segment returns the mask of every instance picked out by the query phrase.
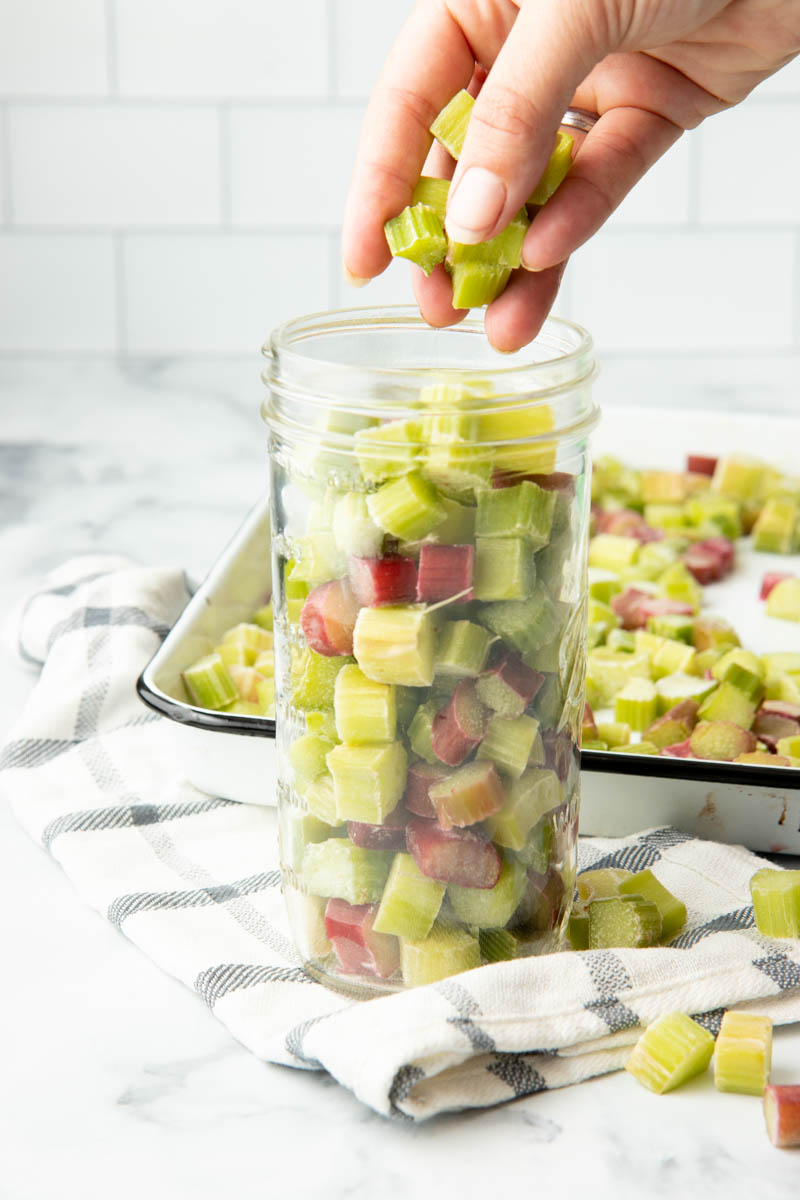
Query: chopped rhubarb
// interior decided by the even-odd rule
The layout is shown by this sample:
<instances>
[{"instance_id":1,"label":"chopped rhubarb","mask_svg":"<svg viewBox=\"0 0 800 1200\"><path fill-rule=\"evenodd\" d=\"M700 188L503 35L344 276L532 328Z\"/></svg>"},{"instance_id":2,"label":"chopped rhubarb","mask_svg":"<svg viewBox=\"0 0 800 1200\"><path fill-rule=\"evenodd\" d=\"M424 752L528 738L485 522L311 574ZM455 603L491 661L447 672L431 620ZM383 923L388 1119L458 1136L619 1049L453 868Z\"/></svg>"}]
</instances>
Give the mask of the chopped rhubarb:
<instances>
[{"instance_id":1,"label":"chopped rhubarb","mask_svg":"<svg viewBox=\"0 0 800 1200\"><path fill-rule=\"evenodd\" d=\"M480 700L502 716L512 718L522 714L544 683L545 676L525 664L516 653L507 653L480 676L477 682L477 693Z\"/></svg>"},{"instance_id":2,"label":"chopped rhubarb","mask_svg":"<svg viewBox=\"0 0 800 1200\"><path fill-rule=\"evenodd\" d=\"M420 549L416 597L418 601L433 602L448 600L465 602L474 599L472 587L474 564L474 547L470 545L442 545L434 543L423 543Z\"/></svg>"},{"instance_id":3,"label":"chopped rhubarb","mask_svg":"<svg viewBox=\"0 0 800 1200\"><path fill-rule=\"evenodd\" d=\"M778 1148L800 1147L800 1085L782 1084L768 1084L764 1094L764 1113L768 1136L773 1145Z\"/></svg>"},{"instance_id":4,"label":"chopped rhubarb","mask_svg":"<svg viewBox=\"0 0 800 1200\"><path fill-rule=\"evenodd\" d=\"M353 654L353 632L359 607L346 579L335 579L320 585L312 590L304 602L300 616L300 623L308 646L319 654L330 657Z\"/></svg>"},{"instance_id":5,"label":"chopped rhubarb","mask_svg":"<svg viewBox=\"0 0 800 1200\"><path fill-rule=\"evenodd\" d=\"M570 771L577 761L577 747L569 731L565 729L557 732L551 729L541 731L545 752L545 766L549 769L554 771L560 782L564 783L568 778Z\"/></svg>"},{"instance_id":6,"label":"chopped rhubarb","mask_svg":"<svg viewBox=\"0 0 800 1200\"><path fill-rule=\"evenodd\" d=\"M451 766L459 766L477 746L485 734L488 724L489 712L478 698L474 680L464 679L459 682L448 704L437 713L432 726L432 748L439 760Z\"/></svg>"},{"instance_id":7,"label":"chopped rhubarb","mask_svg":"<svg viewBox=\"0 0 800 1200\"><path fill-rule=\"evenodd\" d=\"M342 970L347 973L372 975L385 979L393 975L399 966L399 942L395 936L374 932L373 924L378 908L377 904L353 905L339 898L330 898L325 909L325 929Z\"/></svg>"},{"instance_id":8,"label":"chopped rhubarb","mask_svg":"<svg viewBox=\"0 0 800 1200\"><path fill-rule=\"evenodd\" d=\"M538 932L542 932L555 929L560 922L564 907L565 888L561 874L552 866L544 875L532 871L528 871L528 892L527 899L530 906L529 926Z\"/></svg>"},{"instance_id":9,"label":"chopped rhubarb","mask_svg":"<svg viewBox=\"0 0 800 1200\"><path fill-rule=\"evenodd\" d=\"M711 583L719 581L722 577L721 564L718 556L712 552L703 549L698 545L690 548L683 556L683 563L701 585L706 586Z\"/></svg>"},{"instance_id":10,"label":"chopped rhubarb","mask_svg":"<svg viewBox=\"0 0 800 1200\"><path fill-rule=\"evenodd\" d=\"M635 538L641 543L663 540L664 530L656 528L649 524L640 513L630 509L622 509L606 510L598 509L595 514L596 529L598 533L605 533Z\"/></svg>"},{"instance_id":11,"label":"chopped rhubarb","mask_svg":"<svg viewBox=\"0 0 800 1200\"><path fill-rule=\"evenodd\" d=\"M768 572L763 575L759 597L762 601L766 600L775 586L783 580L794 578L792 574L783 572Z\"/></svg>"},{"instance_id":12,"label":"chopped rhubarb","mask_svg":"<svg viewBox=\"0 0 800 1200\"><path fill-rule=\"evenodd\" d=\"M686 470L691 473L709 476L713 476L717 465L718 459L715 457L690 453L687 457Z\"/></svg>"},{"instance_id":13,"label":"chopped rhubarb","mask_svg":"<svg viewBox=\"0 0 800 1200\"><path fill-rule=\"evenodd\" d=\"M389 555L375 558L350 557L348 567L350 587L358 605L370 607L413 601L416 593L417 579L417 570L413 559L399 555Z\"/></svg>"},{"instance_id":14,"label":"chopped rhubarb","mask_svg":"<svg viewBox=\"0 0 800 1200\"><path fill-rule=\"evenodd\" d=\"M619 618L623 629L645 628L646 619L641 612L641 607L644 601L653 599L650 593L634 587L628 587L623 591L612 596L610 602L612 610Z\"/></svg>"},{"instance_id":15,"label":"chopped rhubarb","mask_svg":"<svg viewBox=\"0 0 800 1200\"><path fill-rule=\"evenodd\" d=\"M469 829L444 829L435 821L412 817L406 828L406 844L418 867L426 876L447 883L454 883L464 887L491 888L496 884L501 868L501 857L493 843L480 833Z\"/></svg>"},{"instance_id":16,"label":"chopped rhubarb","mask_svg":"<svg viewBox=\"0 0 800 1200\"><path fill-rule=\"evenodd\" d=\"M374 824L352 821L347 823L348 836L355 845L368 849L381 850L400 850L405 848L405 832L408 814L401 803L387 816L382 824Z\"/></svg>"},{"instance_id":17,"label":"chopped rhubarb","mask_svg":"<svg viewBox=\"0 0 800 1200\"><path fill-rule=\"evenodd\" d=\"M411 764L408 769L404 805L408 811L418 816L429 818L436 818L436 812L429 795L431 787L445 779L449 773L445 767L423 761L419 761Z\"/></svg>"},{"instance_id":18,"label":"chopped rhubarb","mask_svg":"<svg viewBox=\"0 0 800 1200\"><path fill-rule=\"evenodd\" d=\"M444 829L473 825L499 811L503 806L505 793L501 779L493 763L488 760L481 760L462 767L430 789L430 798L436 812L438 822Z\"/></svg>"},{"instance_id":19,"label":"chopped rhubarb","mask_svg":"<svg viewBox=\"0 0 800 1200\"><path fill-rule=\"evenodd\" d=\"M800 705L788 702L767 700L762 703L756 714L752 725L752 729L757 738L773 751L777 751L777 744L780 739L800 734Z\"/></svg>"}]
</instances>

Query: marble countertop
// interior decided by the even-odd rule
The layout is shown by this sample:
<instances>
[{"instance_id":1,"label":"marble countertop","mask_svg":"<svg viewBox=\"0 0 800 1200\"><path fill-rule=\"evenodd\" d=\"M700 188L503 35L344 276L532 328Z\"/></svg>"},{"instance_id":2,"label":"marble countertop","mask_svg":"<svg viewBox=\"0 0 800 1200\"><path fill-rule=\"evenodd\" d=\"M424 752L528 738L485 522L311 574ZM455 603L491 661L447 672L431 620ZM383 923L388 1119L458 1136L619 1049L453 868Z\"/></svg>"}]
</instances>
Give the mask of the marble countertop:
<instances>
[{"instance_id":1,"label":"marble countertop","mask_svg":"<svg viewBox=\"0 0 800 1200\"><path fill-rule=\"evenodd\" d=\"M493 1110L454 1115L409 1128L373 1114L327 1076L263 1064L237 1044L194 995L166 975L76 897L59 867L22 832L4 806L0 811L0 916L4 969L0 1014L6 1037L0 1094L2 1200L44 1200L58 1194L89 1200L238 1196L288 1196L392 1200L409 1194L475 1198L490 1188L556 1188L566 1198L590 1188L596 1197L690 1196L795 1200L800 1178L800 1152L775 1151L766 1139L757 1099L716 1094L709 1076L663 1099L642 1091L623 1073L512 1103ZM52 567L76 553L120 552L144 562L180 563L201 578L265 484L258 361L197 362L0 361L0 616ZM36 678L3 656L0 695L0 741L4 738ZM732 408L749 404L748 371L741 369L721 385L707 363L691 396ZM776 1031L774 1080L800 1080L800 1027ZM627 367L605 373L603 389L628 403L639 400L645 375ZM797 403L790 360L767 366L776 409ZM661 372L657 391L669 395L669 382Z\"/></svg>"}]
</instances>

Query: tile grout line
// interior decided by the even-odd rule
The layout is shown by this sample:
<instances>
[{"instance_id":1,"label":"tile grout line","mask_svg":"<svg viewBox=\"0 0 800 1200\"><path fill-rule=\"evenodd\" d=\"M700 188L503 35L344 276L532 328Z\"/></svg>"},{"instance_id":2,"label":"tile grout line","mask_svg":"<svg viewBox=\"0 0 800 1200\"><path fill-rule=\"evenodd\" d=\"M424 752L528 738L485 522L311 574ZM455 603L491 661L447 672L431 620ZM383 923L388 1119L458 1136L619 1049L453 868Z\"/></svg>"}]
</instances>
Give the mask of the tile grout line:
<instances>
[{"instance_id":1,"label":"tile grout line","mask_svg":"<svg viewBox=\"0 0 800 1200\"><path fill-rule=\"evenodd\" d=\"M117 17L115 0L105 0L106 51L107 71L107 82L109 97L119 99L119 89L117 43Z\"/></svg>"},{"instance_id":2,"label":"tile grout line","mask_svg":"<svg viewBox=\"0 0 800 1200\"><path fill-rule=\"evenodd\" d=\"M13 225L13 203L10 134L9 107L3 103L0 107L0 175L2 179L2 209L3 213L2 226L7 228Z\"/></svg>"}]
</instances>

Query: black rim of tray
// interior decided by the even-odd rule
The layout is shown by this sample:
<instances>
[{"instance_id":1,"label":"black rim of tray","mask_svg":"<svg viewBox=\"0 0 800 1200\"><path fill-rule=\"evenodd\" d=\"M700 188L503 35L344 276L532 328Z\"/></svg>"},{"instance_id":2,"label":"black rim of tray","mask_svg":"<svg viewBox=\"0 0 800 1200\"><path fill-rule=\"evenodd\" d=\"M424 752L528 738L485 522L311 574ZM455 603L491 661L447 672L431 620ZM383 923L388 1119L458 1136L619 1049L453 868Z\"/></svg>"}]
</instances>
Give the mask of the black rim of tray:
<instances>
[{"instance_id":1,"label":"black rim of tray","mask_svg":"<svg viewBox=\"0 0 800 1200\"><path fill-rule=\"evenodd\" d=\"M249 736L276 738L276 721L272 718L243 715L197 708L175 700L155 689L146 681L146 670L137 678L136 689L141 700L150 708L181 724L209 731L240 734Z\"/></svg>"}]
</instances>

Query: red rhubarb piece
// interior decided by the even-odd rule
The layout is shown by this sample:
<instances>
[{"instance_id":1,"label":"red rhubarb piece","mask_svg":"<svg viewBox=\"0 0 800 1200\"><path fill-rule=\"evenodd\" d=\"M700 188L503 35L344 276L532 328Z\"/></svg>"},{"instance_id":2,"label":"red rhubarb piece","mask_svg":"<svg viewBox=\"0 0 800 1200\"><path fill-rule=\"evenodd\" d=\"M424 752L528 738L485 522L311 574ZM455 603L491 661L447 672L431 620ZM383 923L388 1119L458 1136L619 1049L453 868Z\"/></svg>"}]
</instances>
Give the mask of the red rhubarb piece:
<instances>
[{"instance_id":1,"label":"red rhubarb piece","mask_svg":"<svg viewBox=\"0 0 800 1200\"><path fill-rule=\"evenodd\" d=\"M552 729L543 729L541 734L545 752L545 766L549 769L554 771L561 783L565 783L573 766L577 761L577 753L578 749L567 729L556 731Z\"/></svg>"},{"instance_id":2,"label":"red rhubarb piece","mask_svg":"<svg viewBox=\"0 0 800 1200\"><path fill-rule=\"evenodd\" d=\"M567 495L575 495L576 477L572 474L565 472L554 472L546 474L524 474L496 469L493 474L492 481L492 487L496 489L514 486L524 481L532 482L544 490L561 492Z\"/></svg>"},{"instance_id":3,"label":"red rhubarb piece","mask_svg":"<svg viewBox=\"0 0 800 1200\"><path fill-rule=\"evenodd\" d=\"M359 607L345 578L324 583L313 589L304 602L300 617L300 623L308 646L316 652L325 656L351 655L353 651L353 632Z\"/></svg>"},{"instance_id":4,"label":"red rhubarb piece","mask_svg":"<svg viewBox=\"0 0 800 1200\"><path fill-rule=\"evenodd\" d=\"M470 545L442 545L424 542L420 549L416 597L418 601L435 602L452 599L461 603L475 598L472 588L474 564L474 547Z\"/></svg>"},{"instance_id":5,"label":"red rhubarb piece","mask_svg":"<svg viewBox=\"0 0 800 1200\"><path fill-rule=\"evenodd\" d=\"M481 674L476 686L479 698L490 707L504 716L511 718L521 715L545 683L545 675L531 668L516 653L506 653L495 663Z\"/></svg>"},{"instance_id":6,"label":"red rhubarb piece","mask_svg":"<svg viewBox=\"0 0 800 1200\"><path fill-rule=\"evenodd\" d=\"M777 744L780 739L800 734L800 705L776 700L767 700L762 703L756 714L752 727L754 734L773 752L777 752Z\"/></svg>"},{"instance_id":7,"label":"red rhubarb piece","mask_svg":"<svg viewBox=\"0 0 800 1200\"><path fill-rule=\"evenodd\" d=\"M766 600L775 586L780 582L784 580L794 578L791 573L779 572L768 572L763 575L760 592L760 598L762 601Z\"/></svg>"},{"instance_id":8,"label":"red rhubarb piece","mask_svg":"<svg viewBox=\"0 0 800 1200\"><path fill-rule=\"evenodd\" d=\"M503 784L493 763L488 760L478 760L465 765L431 788L430 796L435 809L439 825L444 829L469 826L477 823L499 811L503 806L505 799Z\"/></svg>"},{"instance_id":9,"label":"red rhubarb piece","mask_svg":"<svg viewBox=\"0 0 800 1200\"><path fill-rule=\"evenodd\" d=\"M658 597L648 596L646 600L642 601L639 607L639 611L643 619L643 624L645 626L649 617L671 614L690 616L694 616L694 609L689 604L664 597Z\"/></svg>"},{"instance_id":10,"label":"red rhubarb piece","mask_svg":"<svg viewBox=\"0 0 800 1200\"><path fill-rule=\"evenodd\" d=\"M388 978L399 968L399 940L394 936L375 932L372 927L379 905L353 905L340 898L331 898L326 905L325 916L325 927L340 966L344 972Z\"/></svg>"},{"instance_id":11,"label":"red rhubarb piece","mask_svg":"<svg viewBox=\"0 0 800 1200\"><path fill-rule=\"evenodd\" d=\"M405 846L405 829L408 815L402 803L390 813L382 824L373 824L351 821L347 825L348 836L354 844L366 849L383 850L402 850Z\"/></svg>"},{"instance_id":12,"label":"red rhubarb piece","mask_svg":"<svg viewBox=\"0 0 800 1200\"><path fill-rule=\"evenodd\" d=\"M603 511L598 518L597 528L599 532L632 537L642 542L650 542L663 539L664 531L656 529L649 525L638 512L628 509Z\"/></svg>"},{"instance_id":13,"label":"red rhubarb piece","mask_svg":"<svg viewBox=\"0 0 800 1200\"><path fill-rule=\"evenodd\" d=\"M735 546L732 540L722 535L718 535L695 543L696 547L709 552L715 553L720 558L723 574L728 574L733 569L735 561Z\"/></svg>"},{"instance_id":14,"label":"red rhubarb piece","mask_svg":"<svg viewBox=\"0 0 800 1200\"><path fill-rule=\"evenodd\" d=\"M681 742L664 747L660 751L661 756L680 758L695 758L696 756L692 753L690 745L690 737Z\"/></svg>"},{"instance_id":15,"label":"red rhubarb piece","mask_svg":"<svg viewBox=\"0 0 800 1200\"><path fill-rule=\"evenodd\" d=\"M528 923L532 929L543 932L554 929L559 924L563 909L565 888L561 874L552 867L543 875L531 870L528 871L528 883L527 906L531 907Z\"/></svg>"},{"instance_id":16,"label":"red rhubarb piece","mask_svg":"<svg viewBox=\"0 0 800 1200\"><path fill-rule=\"evenodd\" d=\"M585 702L582 724L582 740L589 740L598 738L598 732L593 712L588 702Z\"/></svg>"},{"instance_id":17,"label":"red rhubarb piece","mask_svg":"<svg viewBox=\"0 0 800 1200\"><path fill-rule=\"evenodd\" d=\"M459 766L477 746L485 734L489 717L489 711L478 698L474 680L466 679L459 682L448 704L437 713L433 721L431 739L433 750L439 760L451 766Z\"/></svg>"},{"instance_id":18,"label":"red rhubarb piece","mask_svg":"<svg viewBox=\"0 0 800 1200\"><path fill-rule=\"evenodd\" d=\"M352 556L349 560L348 567L350 587L359 606L368 607L408 602L416 599L417 571L413 558L398 555L389 555L373 558Z\"/></svg>"},{"instance_id":19,"label":"red rhubarb piece","mask_svg":"<svg viewBox=\"0 0 800 1200\"><path fill-rule=\"evenodd\" d=\"M723 576L722 564L718 555L708 550L703 550L699 545L690 548L683 556L683 563L700 585L705 586L711 583L719 581Z\"/></svg>"},{"instance_id":20,"label":"red rhubarb piece","mask_svg":"<svg viewBox=\"0 0 800 1200\"><path fill-rule=\"evenodd\" d=\"M651 594L640 589L629 587L611 597L611 607L619 618L623 629L630 630L638 628L644 628L646 621L641 612L641 606L645 601L654 599Z\"/></svg>"},{"instance_id":21,"label":"red rhubarb piece","mask_svg":"<svg viewBox=\"0 0 800 1200\"><path fill-rule=\"evenodd\" d=\"M486 837L471 829L444 829L435 821L412 817L406 829L406 846L422 873L441 882L454 883L460 886L488 889L496 885L501 869L501 858L497 849Z\"/></svg>"},{"instance_id":22,"label":"red rhubarb piece","mask_svg":"<svg viewBox=\"0 0 800 1200\"><path fill-rule=\"evenodd\" d=\"M713 476L715 472L718 460L716 457L696 454L687 454L686 468L688 472L708 476Z\"/></svg>"},{"instance_id":23,"label":"red rhubarb piece","mask_svg":"<svg viewBox=\"0 0 800 1200\"><path fill-rule=\"evenodd\" d=\"M429 794L431 787L446 777L448 772L445 767L423 761L419 761L411 764L408 769L404 805L408 811L419 816L429 818L435 818L436 813Z\"/></svg>"}]
</instances>

